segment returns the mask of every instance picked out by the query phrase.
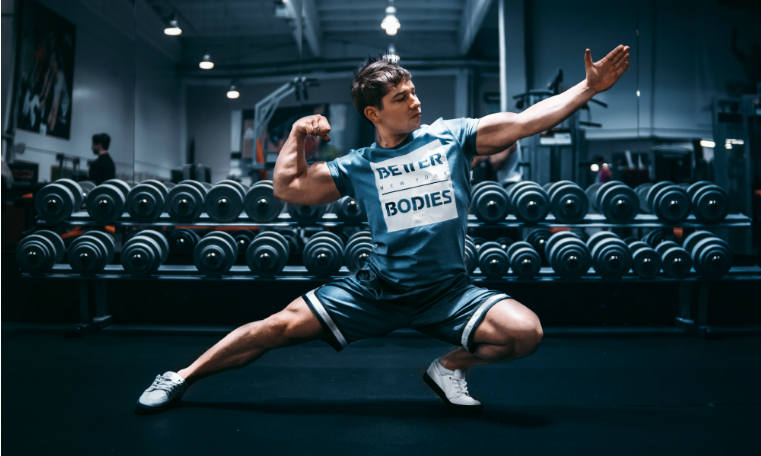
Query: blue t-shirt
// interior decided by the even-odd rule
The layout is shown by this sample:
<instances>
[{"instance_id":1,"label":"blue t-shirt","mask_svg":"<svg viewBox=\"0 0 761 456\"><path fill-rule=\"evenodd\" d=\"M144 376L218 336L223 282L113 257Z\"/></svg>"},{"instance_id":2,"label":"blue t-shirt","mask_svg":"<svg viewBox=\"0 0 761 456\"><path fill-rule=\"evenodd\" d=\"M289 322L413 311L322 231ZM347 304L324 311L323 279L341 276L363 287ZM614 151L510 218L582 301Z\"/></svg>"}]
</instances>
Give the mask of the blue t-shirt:
<instances>
[{"instance_id":1,"label":"blue t-shirt","mask_svg":"<svg viewBox=\"0 0 761 456\"><path fill-rule=\"evenodd\" d=\"M471 199L470 171L471 161L476 152L476 132L479 119L464 119L444 120L440 118L431 125L423 125L396 147L387 149L375 143L368 147L350 151L347 155L328 162L328 168L341 195L356 199L367 214L374 247L368 267L383 279L403 289L433 285L466 275L463 257L468 211Z\"/></svg>"}]
</instances>

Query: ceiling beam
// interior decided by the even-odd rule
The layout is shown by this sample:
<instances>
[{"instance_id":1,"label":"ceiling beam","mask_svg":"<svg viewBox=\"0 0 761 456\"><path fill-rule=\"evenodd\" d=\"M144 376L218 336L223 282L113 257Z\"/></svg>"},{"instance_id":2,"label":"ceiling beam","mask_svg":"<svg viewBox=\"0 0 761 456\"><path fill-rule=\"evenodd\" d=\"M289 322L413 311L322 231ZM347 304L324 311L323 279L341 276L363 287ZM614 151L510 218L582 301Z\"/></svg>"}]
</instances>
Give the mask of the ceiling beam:
<instances>
[{"instance_id":1,"label":"ceiling beam","mask_svg":"<svg viewBox=\"0 0 761 456\"><path fill-rule=\"evenodd\" d=\"M403 24L399 31L403 32L421 31L444 32L456 32L460 26L456 23L445 24L417 24L413 23ZM381 30L379 24L368 25L358 24L337 24L335 25L326 25L322 28L326 33L343 32L374 32L376 29ZM383 35L385 38L385 33Z\"/></svg>"},{"instance_id":2,"label":"ceiling beam","mask_svg":"<svg viewBox=\"0 0 761 456\"><path fill-rule=\"evenodd\" d=\"M322 54L322 32L314 0L303 0L303 13L304 33L311 50L314 57L320 57Z\"/></svg>"},{"instance_id":3,"label":"ceiling beam","mask_svg":"<svg viewBox=\"0 0 761 456\"><path fill-rule=\"evenodd\" d=\"M403 12L398 12L396 15L400 22L415 20L430 21L445 20L461 22L461 12L454 10L445 10L443 11L432 11L428 12L424 11L412 12L407 11ZM365 11L351 11L347 10L339 14L321 14L320 19L322 23L335 22L362 21L369 21L380 24L384 17L384 13Z\"/></svg>"},{"instance_id":4,"label":"ceiling beam","mask_svg":"<svg viewBox=\"0 0 761 456\"><path fill-rule=\"evenodd\" d=\"M491 4L492 0L466 0L462 16L462 20L459 31L459 51L461 55L465 55L469 52L479 30L488 11Z\"/></svg>"},{"instance_id":5,"label":"ceiling beam","mask_svg":"<svg viewBox=\"0 0 761 456\"><path fill-rule=\"evenodd\" d=\"M302 13L303 9L302 0L285 0L284 3L289 12L289 16L293 19L293 33L300 55L302 52L303 24L303 17Z\"/></svg>"},{"instance_id":6,"label":"ceiling beam","mask_svg":"<svg viewBox=\"0 0 761 456\"><path fill-rule=\"evenodd\" d=\"M318 9L320 12L335 11L343 11L348 10L353 11L368 10L379 11L379 14L384 15L385 8L389 5L387 0L381 0L379 1L368 1L360 2L356 1L348 2L320 2ZM417 0L413 0L395 4L398 10L420 9L429 11L436 10L462 10L463 5L462 0L441 0L433 1Z\"/></svg>"}]
</instances>

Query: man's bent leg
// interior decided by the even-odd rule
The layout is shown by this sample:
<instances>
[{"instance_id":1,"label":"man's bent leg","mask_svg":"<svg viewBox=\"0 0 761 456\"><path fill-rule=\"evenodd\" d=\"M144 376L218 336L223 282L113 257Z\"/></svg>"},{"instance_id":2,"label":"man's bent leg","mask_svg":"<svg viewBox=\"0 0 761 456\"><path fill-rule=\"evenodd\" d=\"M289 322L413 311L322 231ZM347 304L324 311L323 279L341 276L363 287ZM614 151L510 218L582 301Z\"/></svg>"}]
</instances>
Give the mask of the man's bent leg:
<instances>
[{"instance_id":1,"label":"man's bent leg","mask_svg":"<svg viewBox=\"0 0 761 456\"><path fill-rule=\"evenodd\" d=\"M444 368L451 370L459 369L463 371L475 365L509 361L530 355L538 348L543 336L543 332L539 319L534 312L513 299L509 299L501 301L490 308L481 324L477 327L473 337L473 343L475 350L471 353L463 347L458 348L439 359Z\"/></svg>"},{"instance_id":2,"label":"man's bent leg","mask_svg":"<svg viewBox=\"0 0 761 456\"><path fill-rule=\"evenodd\" d=\"M243 367L251 363L272 349L295 345L309 341L323 339L326 335L325 330L303 299L299 297L283 310L263 320L250 323L237 328L212 347L188 367L177 372L182 378L191 383L210 375L230 369Z\"/></svg>"}]
</instances>

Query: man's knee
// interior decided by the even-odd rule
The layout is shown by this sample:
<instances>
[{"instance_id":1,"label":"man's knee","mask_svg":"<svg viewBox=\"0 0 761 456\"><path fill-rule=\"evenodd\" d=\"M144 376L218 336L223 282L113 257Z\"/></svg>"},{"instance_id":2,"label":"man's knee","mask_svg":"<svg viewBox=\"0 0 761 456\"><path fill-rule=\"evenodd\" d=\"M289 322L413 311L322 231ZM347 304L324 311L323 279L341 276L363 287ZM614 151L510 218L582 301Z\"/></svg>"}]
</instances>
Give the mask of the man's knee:
<instances>
[{"instance_id":1,"label":"man's knee","mask_svg":"<svg viewBox=\"0 0 761 456\"><path fill-rule=\"evenodd\" d=\"M520 357L530 355L538 349L543 337L543 330L538 316L526 307L514 300L505 300L496 305L488 312L484 327L485 338L483 342L504 347L509 356L516 356Z\"/></svg>"}]
</instances>

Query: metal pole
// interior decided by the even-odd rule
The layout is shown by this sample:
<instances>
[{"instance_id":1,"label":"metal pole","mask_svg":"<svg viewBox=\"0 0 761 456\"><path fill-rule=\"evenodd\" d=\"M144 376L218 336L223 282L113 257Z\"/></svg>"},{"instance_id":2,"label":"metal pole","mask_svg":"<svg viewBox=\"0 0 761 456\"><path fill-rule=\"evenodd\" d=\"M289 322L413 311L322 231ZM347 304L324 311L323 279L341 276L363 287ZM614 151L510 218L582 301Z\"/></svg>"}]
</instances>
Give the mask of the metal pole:
<instances>
[{"instance_id":1,"label":"metal pole","mask_svg":"<svg viewBox=\"0 0 761 456\"><path fill-rule=\"evenodd\" d=\"M500 112L506 112L508 108L508 100L506 74L506 54L505 31L505 20L504 16L505 12L504 4L504 0L499 0L498 5L498 24L499 46L499 57L500 79Z\"/></svg>"}]
</instances>

